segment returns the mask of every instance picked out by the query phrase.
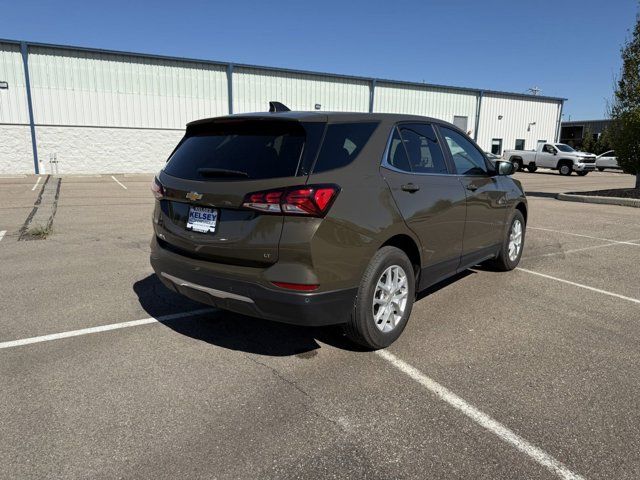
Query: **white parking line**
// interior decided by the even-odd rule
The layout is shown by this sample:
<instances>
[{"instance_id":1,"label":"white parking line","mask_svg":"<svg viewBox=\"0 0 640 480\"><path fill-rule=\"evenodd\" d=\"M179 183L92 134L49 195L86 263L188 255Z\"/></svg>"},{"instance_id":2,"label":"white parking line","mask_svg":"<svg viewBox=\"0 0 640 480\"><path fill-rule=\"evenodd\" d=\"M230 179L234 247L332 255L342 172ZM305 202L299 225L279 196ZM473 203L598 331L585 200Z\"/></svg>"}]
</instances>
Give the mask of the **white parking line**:
<instances>
[{"instance_id":1,"label":"white parking line","mask_svg":"<svg viewBox=\"0 0 640 480\"><path fill-rule=\"evenodd\" d=\"M555 277L549 275L519 267L516 267L517 270L521 271L549 279L567 284L585 289L618 298L635 303L640 304L640 299L629 297L612 292L600 289L586 285Z\"/></svg>"},{"instance_id":2,"label":"white parking line","mask_svg":"<svg viewBox=\"0 0 640 480\"><path fill-rule=\"evenodd\" d=\"M126 190L128 188L124 185L119 181L115 178L116 177L112 175L111 178L124 189Z\"/></svg>"},{"instance_id":3,"label":"white parking line","mask_svg":"<svg viewBox=\"0 0 640 480\"><path fill-rule=\"evenodd\" d=\"M484 428L494 434L558 476L564 479L584 479L580 475L573 473L563 464L488 415L479 410L454 393L427 376L411 365L385 350L379 350L375 353L390 363L399 370L424 387L440 399L459 411Z\"/></svg>"},{"instance_id":4,"label":"white parking line","mask_svg":"<svg viewBox=\"0 0 640 480\"><path fill-rule=\"evenodd\" d=\"M586 238L605 241L615 243L629 245L640 246L638 243L632 243L636 241L622 241L605 238L573 233L544 228L527 226L527 230L538 230L552 232L567 235Z\"/></svg>"},{"instance_id":5,"label":"white parking line","mask_svg":"<svg viewBox=\"0 0 640 480\"><path fill-rule=\"evenodd\" d=\"M38 177L36 182L32 188L31 190L34 191L37 187L41 180L41 177Z\"/></svg>"},{"instance_id":6,"label":"white parking line","mask_svg":"<svg viewBox=\"0 0 640 480\"><path fill-rule=\"evenodd\" d=\"M620 243L616 241L616 242L581 248L551 253L546 254L526 256L522 257L524 259L539 258L560 255L573 253L602 248L605 247L620 245ZM630 242L640 242L640 240L633 240Z\"/></svg>"},{"instance_id":7,"label":"white parking line","mask_svg":"<svg viewBox=\"0 0 640 480\"><path fill-rule=\"evenodd\" d=\"M6 233L6 230L2 230L1 232L0 230L0 241L2 240Z\"/></svg>"},{"instance_id":8,"label":"white parking line","mask_svg":"<svg viewBox=\"0 0 640 480\"><path fill-rule=\"evenodd\" d=\"M4 349L66 338L91 334L155 323L160 323L192 316L213 312L215 308L207 308L157 317L151 317L143 319L93 327L28 338L4 342L0 342L0 349Z\"/></svg>"}]
</instances>

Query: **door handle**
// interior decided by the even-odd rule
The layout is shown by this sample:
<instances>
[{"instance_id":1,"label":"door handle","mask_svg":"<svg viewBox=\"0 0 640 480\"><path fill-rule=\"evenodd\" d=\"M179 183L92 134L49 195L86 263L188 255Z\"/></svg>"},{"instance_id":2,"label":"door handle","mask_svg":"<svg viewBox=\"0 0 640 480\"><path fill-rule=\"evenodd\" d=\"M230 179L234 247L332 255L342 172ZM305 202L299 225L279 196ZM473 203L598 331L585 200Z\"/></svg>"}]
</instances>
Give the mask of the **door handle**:
<instances>
[{"instance_id":1,"label":"door handle","mask_svg":"<svg viewBox=\"0 0 640 480\"><path fill-rule=\"evenodd\" d=\"M479 187L473 184L470 184L466 186L466 189L470 191L476 191L478 188Z\"/></svg>"},{"instance_id":2,"label":"door handle","mask_svg":"<svg viewBox=\"0 0 640 480\"><path fill-rule=\"evenodd\" d=\"M412 183L408 183L401 186L401 188L402 190L410 193L414 193L421 189L420 188L420 187Z\"/></svg>"}]
</instances>

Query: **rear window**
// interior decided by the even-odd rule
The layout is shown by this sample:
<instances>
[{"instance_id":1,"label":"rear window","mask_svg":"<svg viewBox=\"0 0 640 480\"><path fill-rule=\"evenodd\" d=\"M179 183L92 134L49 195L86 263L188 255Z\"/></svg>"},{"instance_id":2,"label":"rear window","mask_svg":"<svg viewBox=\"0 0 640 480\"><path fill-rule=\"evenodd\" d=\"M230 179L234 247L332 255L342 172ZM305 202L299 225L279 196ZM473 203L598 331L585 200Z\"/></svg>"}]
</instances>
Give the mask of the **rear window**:
<instances>
[{"instance_id":1,"label":"rear window","mask_svg":"<svg viewBox=\"0 0 640 480\"><path fill-rule=\"evenodd\" d=\"M263 179L296 176L305 140L305 129L297 122L275 121L236 121L216 124L197 125L191 128L169 159L164 169L167 174L181 178L198 180L215 179Z\"/></svg>"},{"instance_id":2,"label":"rear window","mask_svg":"<svg viewBox=\"0 0 640 480\"><path fill-rule=\"evenodd\" d=\"M377 122L371 122L367 123L351 123L329 124L313 171L316 173L322 172L343 167L351 163L358 155L367 143L378 124Z\"/></svg>"}]
</instances>

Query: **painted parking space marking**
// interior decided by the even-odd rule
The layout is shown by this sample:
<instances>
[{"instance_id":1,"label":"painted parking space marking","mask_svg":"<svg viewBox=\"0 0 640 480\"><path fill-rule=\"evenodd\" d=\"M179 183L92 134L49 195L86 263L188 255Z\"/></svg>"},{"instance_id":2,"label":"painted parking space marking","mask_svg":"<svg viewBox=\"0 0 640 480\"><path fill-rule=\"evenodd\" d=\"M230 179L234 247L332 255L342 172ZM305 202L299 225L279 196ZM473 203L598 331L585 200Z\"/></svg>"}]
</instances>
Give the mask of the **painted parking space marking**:
<instances>
[{"instance_id":1,"label":"painted parking space marking","mask_svg":"<svg viewBox=\"0 0 640 480\"><path fill-rule=\"evenodd\" d=\"M544 254L527 256L522 257L522 259L527 259L548 257L579 252L607 247L620 245L620 243L616 241L617 242L613 242L599 245L580 248L563 251ZM632 240L629 242L640 242L640 238L639 240Z\"/></svg>"},{"instance_id":2,"label":"painted parking space marking","mask_svg":"<svg viewBox=\"0 0 640 480\"><path fill-rule=\"evenodd\" d=\"M41 177L39 176L36 181L36 182L33 186L31 190L34 191L37 187L41 180Z\"/></svg>"},{"instance_id":3,"label":"painted parking space marking","mask_svg":"<svg viewBox=\"0 0 640 480\"><path fill-rule=\"evenodd\" d=\"M115 178L116 177L112 175L111 178L119 185L124 189L127 190L127 187Z\"/></svg>"},{"instance_id":4,"label":"painted parking space marking","mask_svg":"<svg viewBox=\"0 0 640 480\"><path fill-rule=\"evenodd\" d=\"M496 420L476 408L463 399L403 360L386 350L377 350L376 354L391 364L400 371L424 387L440 399L465 415L479 425L514 447L561 478L577 480L584 478L573 472L562 463L526 440Z\"/></svg>"},{"instance_id":5,"label":"painted parking space marking","mask_svg":"<svg viewBox=\"0 0 640 480\"><path fill-rule=\"evenodd\" d=\"M640 246L635 240L629 241L623 241L606 238L591 236L590 235L578 234L556 230L544 228L527 226L527 230L536 230L552 232L567 235L598 240L614 243L628 245Z\"/></svg>"},{"instance_id":6,"label":"painted parking space marking","mask_svg":"<svg viewBox=\"0 0 640 480\"><path fill-rule=\"evenodd\" d=\"M516 267L516 271L517 270L552 280L567 284L592 291L628 301L633 303L640 304L640 299L629 297L623 295L582 284L563 279L549 275L534 271L519 267Z\"/></svg>"},{"instance_id":7,"label":"painted parking space marking","mask_svg":"<svg viewBox=\"0 0 640 480\"><path fill-rule=\"evenodd\" d=\"M206 308L157 317L151 317L138 320L117 323L69 331L46 335L15 340L10 341L0 342L0 349L5 349L67 338L86 335L120 329L156 323L161 323L217 311L213 308Z\"/></svg>"},{"instance_id":8,"label":"painted parking space marking","mask_svg":"<svg viewBox=\"0 0 640 480\"><path fill-rule=\"evenodd\" d=\"M0 230L0 242L3 239L6 233L6 230L2 230L1 232Z\"/></svg>"}]
</instances>

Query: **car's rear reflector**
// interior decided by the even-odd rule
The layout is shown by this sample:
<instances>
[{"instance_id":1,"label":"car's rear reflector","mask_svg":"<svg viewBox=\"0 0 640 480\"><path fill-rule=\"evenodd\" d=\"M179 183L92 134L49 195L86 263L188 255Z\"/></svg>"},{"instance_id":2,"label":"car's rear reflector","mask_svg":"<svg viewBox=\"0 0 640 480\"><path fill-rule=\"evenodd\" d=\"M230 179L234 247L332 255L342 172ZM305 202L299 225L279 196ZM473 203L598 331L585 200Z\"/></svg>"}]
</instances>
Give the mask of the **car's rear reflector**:
<instances>
[{"instance_id":1,"label":"car's rear reflector","mask_svg":"<svg viewBox=\"0 0 640 480\"><path fill-rule=\"evenodd\" d=\"M319 284L303 284L283 282L271 282L276 286L286 289L300 291L313 291L319 288Z\"/></svg>"},{"instance_id":2,"label":"car's rear reflector","mask_svg":"<svg viewBox=\"0 0 640 480\"><path fill-rule=\"evenodd\" d=\"M244 207L268 213L280 213L286 215L300 215L320 217L324 216L327 212L340 190L337 185L305 185L250 193L245 196L243 203Z\"/></svg>"}]
</instances>

